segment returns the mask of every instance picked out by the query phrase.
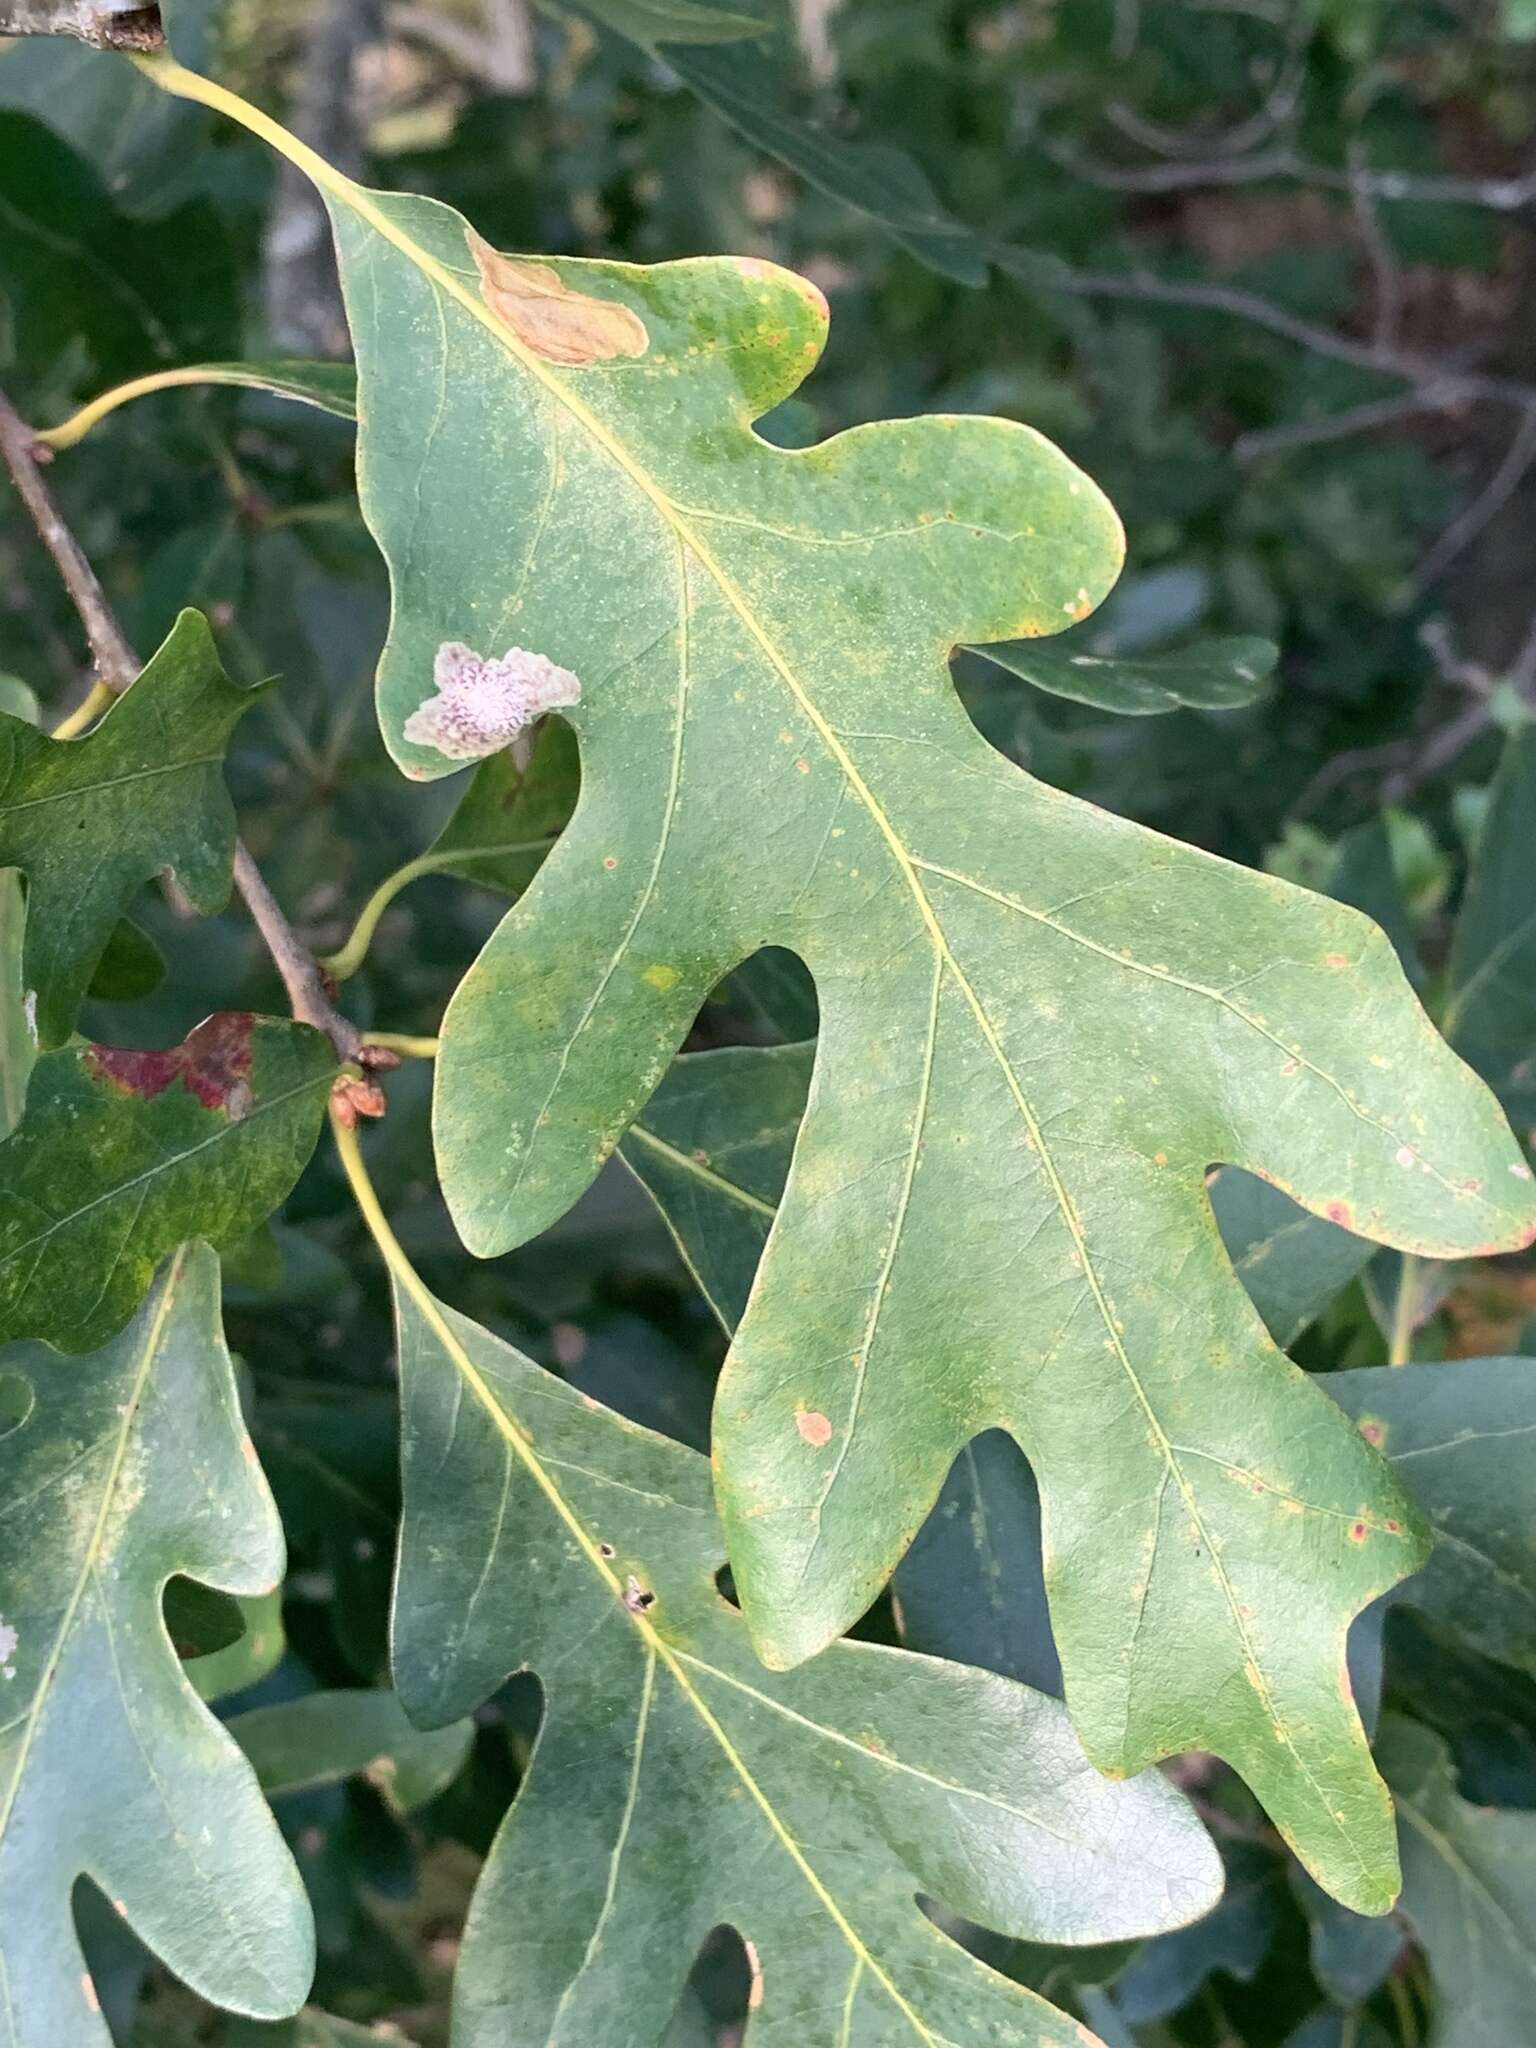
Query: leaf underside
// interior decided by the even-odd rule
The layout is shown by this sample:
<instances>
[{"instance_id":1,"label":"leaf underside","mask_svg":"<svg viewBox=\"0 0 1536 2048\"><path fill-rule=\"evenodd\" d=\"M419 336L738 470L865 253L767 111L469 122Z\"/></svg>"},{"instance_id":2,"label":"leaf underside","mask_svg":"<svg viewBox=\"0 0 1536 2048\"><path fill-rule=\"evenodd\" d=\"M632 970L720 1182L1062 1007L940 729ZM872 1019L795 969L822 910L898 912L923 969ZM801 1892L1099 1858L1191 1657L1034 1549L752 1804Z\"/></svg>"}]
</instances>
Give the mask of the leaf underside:
<instances>
[{"instance_id":1,"label":"leaf underside","mask_svg":"<svg viewBox=\"0 0 1536 2048\"><path fill-rule=\"evenodd\" d=\"M765 943L797 951L815 976L823 1015L814 1082L786 1193L719 1392L715 1436L732 1569L760 1654L779 1668L811 1655L848 1626L885 1582L966 1440L995 1425L1019 1439L1040 1481L1050 1597L1071 1713L1096 1764L1123 1773L1182 1748L1213 1749L1242 1771L1319 1879L1357 1909L1383 1910L1397 1884L1391 1820L1343 1673L1348 1620L1420 1561L1416 1520L1374 1452L1269 1341L1225 1260L1203 1185L1213 1162L1244 1166L1357 1233L1438 1256L1511 1249L1536 1235L1529 1177L1493 1100L1434 1035L1381 935L1357 913L1186 848L1043 787L996 754L968 723L948 679L949 648L1046 633L1086 614L1116 573L1119 528L1098 491L1038 435L995 420L938 417L858 429L802 452L772 449L748 425L801 382L823 345L826 310L812 286L755 261L537 265L523 303L486 299L464 222L434 201L365 193L327 172L359 364L362 503L394 575L394 620L379 679L384 735L407 773L435 776L454 765L402 736L444 641L523 646L576 673L583 790L572 825L450 1005L437 1079L436 1142L447 1195L466 1243L488 1256L533 1236L570 1207L656 1086L711 986Z\"/></svg>"},{"instance_id":2,"label":"leaf underside","mask_svg":"<svg viewBox=\"0 0 1536 2048\"><path fill-rule=\"evenodd\" d=\"M90 1360L64 1361L42 1344L7 1350L5 1371L26 1381L32 1397L27 1417L0 1440L0 1495L8 1525L0 1608L7 1648L0 1747L0 2035L11 2048L111 2048L76 1941L71 1894L86 1873L162 1960L200 1994L232 2010L279 2019L301 2003L314 1965L309 1903L246 1760L198 1699L175 1654L160 1614L161 1587L175 1573L234 1594L259 1594L277 1582L284 1568L281 1529L245 1432L219 1323L218 1260L206 1246L190 1246L170 1258L133 1324Z\"/></svg>"},{"instance_id":3,"label":"leaf underside","mask_svg":"<svg viewBox=\"0 0 1536 2048\"><path fill-rule=\"evenodd\" d=\"M496 1840L472 1905L457 1975L455 2039L467 2048L513 2048L659 2038L702 1942L723 1921L751 1941L760 1978L747 2038L754 2048L872 2048L907 2042L946 2048L1081 2043L1078 2024L972 1961L917 1909L919 1891L972 1918L1048 1941L1085 1942L1182 1923L1215 1900L1220 1865L1192 1814L1157 1774L1114 1786L1092 1772L1058 1703L989 1675L866 1644L841 1644L793 1675L765 1674L714 1577L724 1557L704 1458L615 1417L397 1275L405 1502L393 1635L396 1684L414 1720L433 1727L473 1710L513 1668L533 1669L544 1683L545 1716L529 1778Z\"/></svg>"}]
</instances>

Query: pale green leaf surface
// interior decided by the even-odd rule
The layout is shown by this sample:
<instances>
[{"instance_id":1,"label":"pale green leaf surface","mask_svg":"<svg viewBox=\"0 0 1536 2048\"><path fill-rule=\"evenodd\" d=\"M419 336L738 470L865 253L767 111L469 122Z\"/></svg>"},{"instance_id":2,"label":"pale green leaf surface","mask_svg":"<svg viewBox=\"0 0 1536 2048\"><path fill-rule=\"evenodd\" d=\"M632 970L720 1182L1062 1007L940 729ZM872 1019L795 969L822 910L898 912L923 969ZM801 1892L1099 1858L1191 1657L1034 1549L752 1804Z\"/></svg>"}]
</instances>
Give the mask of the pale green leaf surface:
<instances>
[{"instance_id":1,"label":"pale green leaf surface","mask_svg":"<svg viewBox=\"0 0 1536 2048\"><path fill-rule=\"evenodd\" d=\"M35 993L37 1040L45 1048L61 1044L123 910L150 877L171 869L194 907L205 914L221 909L229 895L235 824L223 777L223 757L230 733L259 693L233 685L223 672L205 620L186 611L138 679L85 738L55 741L21 721L0 714L0 865L23 869L29 889L23 976Z\"/></svg>"},{"instance_id":2,"label":"pale green leaf surface","mask_svg":"<svg viewBox=\"0 0 1536 2048\"><path fill-rule=\"evenodd\" d=\"M985 745L951 690L946 650L1047 631L1090 610L1118 566L1117 522L1094 488L1027 428L966 416L869 427L790 453L748 431L807 374L826 332L814 289L759 262L545 266L533 296L565 298L585 367L562 366L483 298L463 220L434 201L362 192L306 156L333 209L360 370L362 503L394 573L394 621L379 680L385 737L409 773L439 775L452 764L403 732L449 639L485 652L516 642L576 673L584 787L573 825L460 988L446 1020L435 1113L439 1161L461 1234L485 1256L531 1237L571 1206L657 1083L711 986L763 943L799 951L817 979L824 1018L809 1114L716 1412L721 1495L738 1588L762 1654L783 1667L838 1635L883 1585L965 1441L992 1425L1019 1438L1041 1484L1053 1616L1074 1720L1100 1766L1127 1772L1175 1749L1210 1748L1239 1766L1319 1877L1355 1907L1381 1908L1396 1887L1389 1809L1341 1674L1347 1621L1418 1561L1417 1532L1383 1465L1269 1342L1225 1262L1203 1188L1212 1161L1244 1165L1358 1232L1438 1256L1512 1249L1536 1235L1526 1172L1492 1100L1435 1037L1381 935L1355 913L1165 840L1035 783Z\"/></svg>"},{"instance_id":3,"label":"pale green leaf surface","mask_svg":"<svg viewBox=\"0 0 1536 2048\"><path fill-rule=\"evenodd\" d=\"M320 1691L291 1700L253 1708L229 1720L228 1729L252 1763L264 1792L273 1797L365 1776L398 1809L406 1812L429 1801L453 1781L466 1757L473 1738L473 1724L465 1719L425 1732L409 1722L395 1693L383 1688Z\"/></svg>"},{"instance_id":4,"label":"pale green leaf surface","mask_svg":"<svg viewBox=\"0 0 1536 2048\"><path fill-rule=\"evenodd\" d=\"M1435 1545L1424 1569L1397 1589L1395 1599L1418 1608L1482 1653L1536 1675L1536 1358L1512 1356L1329 1374L1322 1383L1372 1443L1385 1452L1428 1523Z\"/></svg>"},{"instance_id":5,"label":"pale green leaf surface","mask_svg":"<svg viewBox=\"0 0 1536 2048\"><path fill-rule=\"evenodd\" d=\"M1436 1992L1436 2013L1429 2048L1508 2048L1527 2039L1536 2005L1536 1814L1471 1806L1458 1795L1448 1747L1428 1729L1400 1717L1387 1718L1377 1754L1397 1799L1404 1882L1401 1910L1426 1953Z\"/></svg>"},{"instance_id":6,"label":"pale green leaf surface","mask_svg":"<svg viewBox=\"0 0 1536 2048\"><path fill-rule=\"evenodd\" d=\"M282 1532L246 1435L219 1324L217 1259L205 1246L174 1254L133 1324L91 1360L67 1363L41 1344L8 1348L4 1368L31 1385L28 1417L0 1439L0 1630L5 1653L0 1731L0 2040L15 2048L109 2048L75 1936L70 1893L86 1873L172 1971L216 2004L276 2019L300 2005L313 1967L313 1934L304 1890L243 1756L200 1702L177 1660L160 1613L162 1586L175 1573L239 1595L270 1588L283 1572Z\"/></svg>"},{"instance_id":7,"label":"pale green leaf surface","mask_svg":"<svg viewBox=\"0 0 1536 2048\"><path fill-rule=\"evenodd\" d=\"M989 1675L866 1644L842 1643L791 1675L765 1674L714 1577L724 1555L705 1460L602 1409L397 1273L406 1501L393 1633L396 1686L415 1721L436 1726L470 1711L515 1668L538 1673L546 1710L530 1776L493 1848L469 1915L457 1980L455 2040L470 2048L655 2039L676 2006L691 1961L713 1926L729 1922L754 1944L763 1976L748 2048L871 2048L910 2042L942 2048L1081 2042L1077 2024L971 1961L917 1910L915 1893L929 1893L969 1918L1041 1939L1082 1943L1181 1923L1214 1902L1220 1866L1191 1812L1158 1775L1114 1786L1092 1772L1058 1703Z\"/></svg>"},{"instance_id":8,"label":"pale green leaf surface","mask_svg":"<svg viewBox=\"0 0 1536 2048\"><path fill-rule=\"evenodd\" d=\"M806 1042L774 1047L731 1047L685 1056L675 1062L617 1148L620 1157L651 1194L686 1264L729 1336L739 1324L787 1175L814 1068L815 1045ZM1373 1258L1370 1242L1303 1209L1269 1183L1236 1169L1224 1169L1208 1183L1211 1204L1234 1270L1277 1344L1286 1350Z\"/></svg>"},{"instance_id":9,"label":"pale green leaf surface","mask_svg":"<svg viewBox=\"0 0 1536 2048\"><path fill-rule=\"evenodd\" d=\"M1047 693L1124 715L1154 715L1186 707L1210 710L1240 709L1260 699L1272 679L1280 653L1274 643L1254 638L1212 638L1171 654L1116 656L1027 641L977 647L971 650Z\"/></svg>"},{"instance_id":10,"label":"pale green leaf surface","mask_svg":"<svg viewBox=\"0 0 1536 2048\"><path fill-rule=\"evenodd\" d=\"M41 1337L67 1351L89 1350L116 1330L136 1307L160 1258L193 1235L220 1247L242 1239L285 1198L312 1152L336 1064L328 1041L308 1026L223 1012L204 1021L179 1047L141 1053L85 1043L45 1054L33 1068L26 1116L0 1147L0 1338Z\"/></svg>"}]
</instances>

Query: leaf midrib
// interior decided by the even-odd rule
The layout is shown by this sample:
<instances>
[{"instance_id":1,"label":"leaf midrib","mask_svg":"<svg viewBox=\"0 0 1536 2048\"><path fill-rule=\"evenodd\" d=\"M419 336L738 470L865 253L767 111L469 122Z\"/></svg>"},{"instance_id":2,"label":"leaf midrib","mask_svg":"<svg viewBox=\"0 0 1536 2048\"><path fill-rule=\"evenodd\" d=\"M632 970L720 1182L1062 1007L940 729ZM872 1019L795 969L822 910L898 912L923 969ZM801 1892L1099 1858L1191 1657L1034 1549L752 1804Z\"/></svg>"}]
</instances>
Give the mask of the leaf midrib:
<instances>
[{"instance_id":1,"label":"leaf midrib","mask_svg":"<svg viewBox=\"0 0 1536 2048\"><path fill-rule=\"evenodd\" d=\"M12 803L0 802L0 824L24 812L58 803L93 797L130 784L188 772L202 768L221 764L221 755L215 754L203 757L191 757L170 763L137 770L99 782L74 784L47 795ZM71 742L55 742L67 745Z\"/></svg>"}]
</instances>

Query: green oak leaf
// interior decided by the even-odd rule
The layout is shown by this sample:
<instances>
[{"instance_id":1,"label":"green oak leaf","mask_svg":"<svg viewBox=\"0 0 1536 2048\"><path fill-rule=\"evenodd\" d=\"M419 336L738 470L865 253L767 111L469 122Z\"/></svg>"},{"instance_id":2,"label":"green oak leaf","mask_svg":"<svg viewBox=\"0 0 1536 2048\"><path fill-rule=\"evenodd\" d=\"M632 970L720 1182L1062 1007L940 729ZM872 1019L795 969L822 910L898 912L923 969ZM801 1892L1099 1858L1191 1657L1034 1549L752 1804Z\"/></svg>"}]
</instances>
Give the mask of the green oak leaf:
<instances>
[{"instance_id":1,"label":"green oak leaf","mask_svg":"<svg viewBox=\"0 0 1536 2048\"><path fill-rule=\"evenodd\" d=\"M1536 1363L1536 1358L1492 1357L1402 1368L1370 1368L1327 1375L1322 1383L1371 1443L1386 1453L1432 1531L1434 1548L1423 1570L1396 1589L1392 1600L1415 1607L1480 1652L1536 1676Z\"/></svg>"},{"instance_id":2,"label":"green oak leaf","mask_svg":"<svg viewBox=\"0 0 1536 2048\"><path fill-rule=\"evenodd\" d=\"M1187 707L1209 710L1240 709L1260 699L1273 676L1280 652L1274 643L1254 638L1205 639L1177 652L1133 657L1099 654L1071 644L1062 646L1023 641L971 650L1047 693L1124 715L1153 715Z\"/></svg>"},{"instance_id":3,"label":"green oak leaf","mask_svg":"<svg viewBox=\"0 0 1536 2048\"><path fill-rule=\"evenodd\" d=\"M85 738L55 741L19 720L0 714L0 864L24 871L29 895L23 969L28 989L36 992L36 1034L44 1049L62 1043L125 908L146 880L171 870L195 908L207 915L222 908L229 896L235 822L222 771L224 750L237 720L256 702L257 692L235 686L223 672L205 619L187 610L134 684Z\"/></svg>"},{"instance_id":4,"label":"green oak leaf","mask_svg":"<svg viewBox=\"0 0 1536 2048\"><path fill-rule=\"evenodd\" d=\"M470 1712L516 1668L541 1676L546 1711L530 1776L494 1844L469 1914L456 1984L455 2041L465 2048L655 2039L677 2004L692 1959L714 1926L731 1923L753 1944L762 1984L747 2040L820 2048L1081 2043L1076 2023L974 1963L916 1908L919 1890L973 1919L1046 1941L1102 1941L1182 1923L1212 1904L1220 1886L1218 1860L1191 1813L1157 1773L1116 1786L1092 1772L1058 1703L994 1676L865 1643L840 1643L792 1675L765 1674L715 1577L724 1555L704 1458L618 1418L429 1295L380 1227L394 1273L400 1351L405 1504L393 1631L395 1684L413 1721L435 1727Z\"/></svg>"},{"instance_id":5,"label":"green oak leaf","mask_svg":"<svg viewBox=\"0 0 1536 2048\"><path fill-rule=\"evenodd\" d=\"M1404 1882L1400 1909L1427 1955L1437 1997L1429 2048L1505 2048L1527 2037L1536 1996L1536 1814L1471 1806L1458 1795L1447 1745L1422 1725L1394 1715L1385 1722L1377 1756L1397 1798Z\"/></svg>"},{"instance_id":6,"label":"green oak leaf","mask_svg":"<svg viewBox=\"0 0 1536 2048\"><path fill-rule=\"evenodd\" d=\"M91 1349L118 1328L137 1305L161 1256L195 1234L219 1248L240 1240L284 1200L313 1150L336 1064L324 1035L300 1024L223 1012L203 1021L181 1045L164 1051L131 1051L84 1043L43 1055L33 1068L25 1117L0 1148L0 1338L40 1337L69 1352Z\"/></svg>"},{"instance_id":7,"label":"green oak leaf","mask_svg":"<svg viewBox=\"0 0 1536 2048\"><path fill-rule=\"evenodd\" d=\"M1342 1672L1348 1620L1419 1561L1418 1529L1383 1463L1269 1341L1225 1261L1203 1188L1212 1162L1259 1170L1308 1208L1401 1248L1442 1256L1510 1250L1536 1237L1530 1178L1492 1099L1432 1032L1383 937L1356 913L1162 838L1037 783L991 749L967 720L947 674L949 649L1044 633L1086 616L1116 574L1122 539L1104 498L1055 449L1021 425L962 416L870 426L796 452L770 447L749 424L800 385L825 341L826 305L807 282L753 260L707 259L653 268L501 258L436 201L363 191L246 109L320 184L333 214L360 375L360 495L395 586L379 699L386 742L414 776L453 769L421 729L445 648L456 668L454 745L506 738L507 695L483 666L512 645L539 659L510 671L527 704L555 689L582 746L583 790L571 827L459 988L445 1021L434 1117L442 1179L462 1236L487 1257L537 1234L576 1200L659 1081L710 988L764 943L798 951L817 981L823 1015L815 1078L788 1185L716 1402L719 1491L738 1590L761 1655L782 1669L833 1640L883 1586L965 1441L999 1425L1024 1446L1040 1483L1053 1617L1074 1721L1100 1767L1126 1773L1174 1750L1209 1748L1239 1767L1318 1877L1352 1907L1381 1910L1397 1885L1390 1812ZM177 72L168 83L240 113L221 90Z\"/></svg>"},{"instance_id":8,"label":"green oak leaf","mask_svg":"<svg viewBox=\"0 0 1536 2048\"><path fill-rule=\"evenodd\" d=\"M427 1732L416 1728L407 1718L395 1693L382 1689L363 1688L310 1693L299 1698L250 1709L230 1719L228 1729L251 1762L264 1792L271 1798L342 1782L363 1775L400 1811L410 1811L437 1796L459 1774L473 1739L473 1723L465 1719Z\"/></svg>"},{"instance_id":9,"label":"green oak leaf","mask_svg":"<svg viewBox=\"0 0 1536 2048\"><path fill-rule=\"evenodd\" d=\"M0 1730L0 2006L9 2048L110 2048L75 1934L70 1894L85 1873L169 1968L209 2000L271 2020L295 2011L307 1991L314 1960L309 1904L247 1761L198 1699L174 1653L161 1613L161 1589L174 1573L233 1594L258 1594L283 1573L282 1532L246 1433L220 1328L217 1258L196 1244L170 1257L133 1324L91 1359L70 1365L42 1344L6 1350L5 1371L26 1381L32 1398L25 1420L0 1437L0 1635L5 1713Z\"/></svg>"}]
</instances>

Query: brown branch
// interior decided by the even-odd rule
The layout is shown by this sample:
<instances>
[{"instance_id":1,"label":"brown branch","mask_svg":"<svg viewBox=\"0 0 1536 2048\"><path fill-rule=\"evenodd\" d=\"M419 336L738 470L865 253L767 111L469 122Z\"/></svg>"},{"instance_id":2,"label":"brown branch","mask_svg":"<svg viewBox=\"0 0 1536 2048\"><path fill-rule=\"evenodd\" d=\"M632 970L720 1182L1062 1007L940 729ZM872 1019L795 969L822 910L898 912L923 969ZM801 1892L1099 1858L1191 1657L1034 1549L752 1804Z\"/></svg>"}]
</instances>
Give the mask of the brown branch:
<instances>
[{"instance_id":1,"label":"brown branch","mask_svg":"<svg viewBox=\"0 0 1536 2048\"><path fill-rule=\"evenodd\" d=\"M41 473L40 457L49 454L0 392L0 454L55 565L85 629L101 680L117 694L129 688L141 666L125 639L94 572L65 521ZM358 1060L365 1050L361 1031L334 1008L319 965L297 937L242 841L235 841L233 878L281 977L295 1018L325 1033L343 1062Z\"/></svg>"},{"instance_id":2,"label":"brown branch","mask_svg":"<svg viewBox=\"0 0 1536 2048\"><path fill-rule=\"evenodd\" d=\"M137 663L118 626L95 573L58 510L41 474L40 463L52 459L52 452L41 445L0 392L0 452L38 532L55 563L87 635L94 666L103 681L116 691L124 690L139 671Z\"/></svg>"},{"instance_id":3,"label":"brown branch","mask_svg":"<svg viewBox=\"0 0 1536 2048\"><path fill-rule=\"evenodd\" d=\"M99 48L146 53L162 49L166 43L159 5L139 4L136 0L85 0L0 0L0 36L54 35L68 37Z\"/></svg>"},{"instance_id":4,"label":"brown branch","mask_svg":"<svg viewBox=\"0 0 1536 2048\"><path fill-rule=\"evenodd\" d=\"M998 244L988 250L997 266L1031 288L1074 296L1160 305L1176 310L1216 312L1252 324L1323 357L1386 376L1397 377L1435 395L1440 406L1449 407L1475 400L1488 400L1527 409L1536 407L1536 384L1470 370L1407 350L1360 340L1301 318L1255 293L1221 284L1167 278L1142 270L1095 272L1079 270L1059 259L1014 245Z\"/></svg>"},{"instance_id":5,"label":"brown branch","mask_svg":"<svg viewBox=\"0 0 1536 2048\"><path fill-rule=\"evenodd\" d=\"M1464 204L1499 213L1518 212L1536 203L1536 170L1515 176L1479 179L1453 175L1373 169L1359 173L1311 161L1285 144L1235 157L1182 158L1141 165L1120 165L1098 161L1057 140L1037 136L1036 144L1054 163L1100 189L1131 195L1155 196L1216 187L1287 181L1347 195L1361 191L1376 200L1403 203Z\"/></svg>"}]
</instances>

